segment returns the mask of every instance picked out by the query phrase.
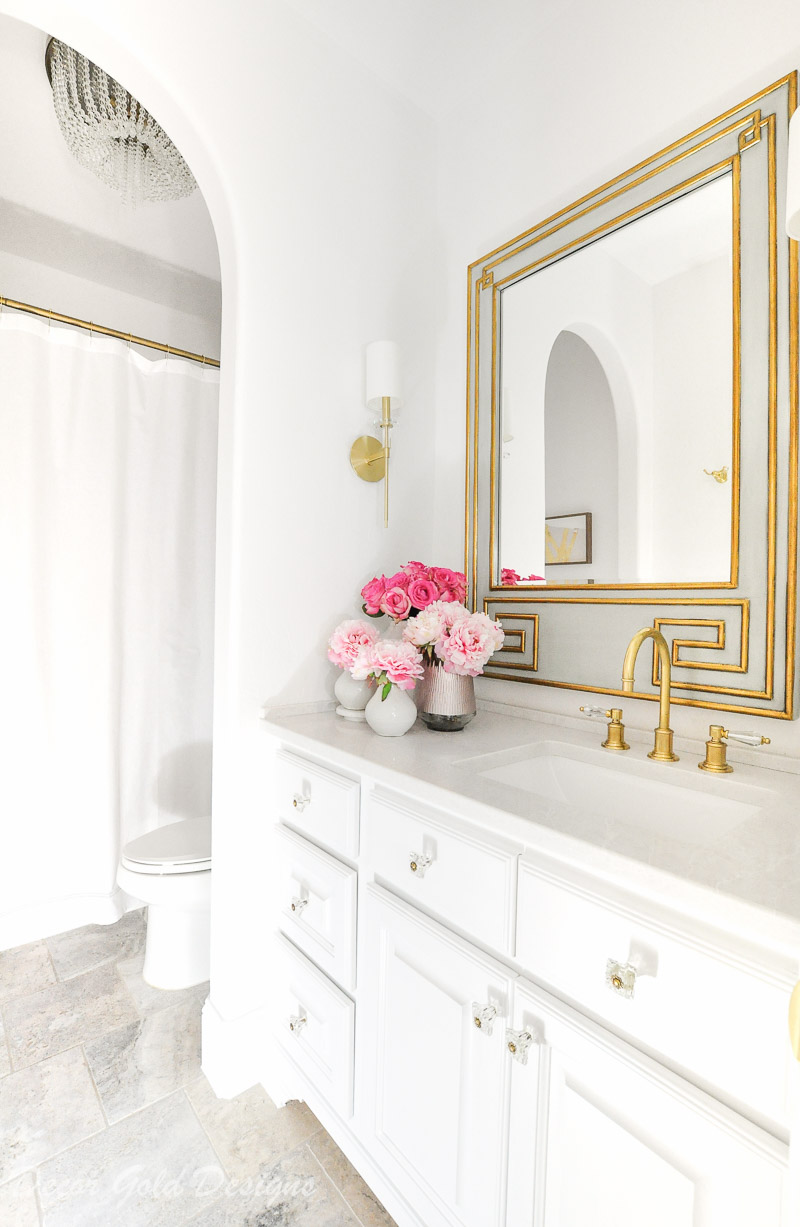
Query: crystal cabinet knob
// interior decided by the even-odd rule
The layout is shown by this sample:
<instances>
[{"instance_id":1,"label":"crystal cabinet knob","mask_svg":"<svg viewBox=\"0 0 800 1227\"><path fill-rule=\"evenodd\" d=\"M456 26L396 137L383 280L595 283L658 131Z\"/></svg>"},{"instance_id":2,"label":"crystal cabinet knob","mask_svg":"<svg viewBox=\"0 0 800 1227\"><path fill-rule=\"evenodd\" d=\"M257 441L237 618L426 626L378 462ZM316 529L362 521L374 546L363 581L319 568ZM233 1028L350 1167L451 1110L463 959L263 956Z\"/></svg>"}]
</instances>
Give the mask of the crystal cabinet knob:
<instances>
[{"instance_id":1,"label":"crystal cabinet knob","mask_svg":"<svg viewBox=\"0 0 800 1227\"><path fill-rule=\"evenodd\" d=\"M307 905L309 901L307 898L293 897L291 901L291 911L296 914L300 914Z\"/></svg>"},{"instance_id":2,"label":"crystal cabinet knob","mask_svg":"<svg viewBox=\"0 0 800 1227\"><path fill-rule=\"evenodd\" d=\"M289 1028L294 1034L298 1034L307 1024L307 1018L303 1015L295 1015L289 1017Z\"/></svg>"},{"instance_id":3,"label":"crystal cabinet knob","mask_svg":"<svg viewBox=\"0 0 800 1227\"><path fill-rule=\"evenodd\" d=\"M507 1027L505 1034L506 1045L513 1059L523 1065L527 1065L528 1057L528 1051L534 1042L534 1037L530 1030L515 1030Z\"/></svg>"},{"instance_id":4,"label":"crystal cabinet knob","mask_svg":"<svg viewBox=\"0 0 800 1227\"><path fill-rule=\"evenodd\" d=\"M409 867L412 873L421 878L424 877L427 870L433 862L433 856L412 851L410 854Z\"/></svg>"},{"instance_id":5,"label":"crystal cabinet knob","mask_svg":"<svg viewBox=\"0 0 800 1227\"><path fill-rule=\"evenodd\" d=\"M606 982L610 989L619 996L627 999L633 998L637 971L636 967L629 963L621 963L613 959L608 959L606 967Z\"/></svg>"},{"instance_id":6,"label":"crystal cabinet knob","mask_svg":"<svg viewBox=\"0 0 800 1227\"><path fill-rule=\"evenodd\" d=\"M311 798L300 794L295 794L293 797L292 804L294 808L301 812L305 809L310 802Z\"/></svg>"},{"instance_id":7,"label":"crystal cabinet knob","mask_svg":"<svg viewBox=\"0 0 800 1227\"><path fill-rule=\"evenodd\" d=\"M492 1036L494 1020L497 1018L497 1008L491 1004L482 1004L477 1002L473 1002L472 1007L474 1026L489 1036Z\"/></svg>"}]
</instances>

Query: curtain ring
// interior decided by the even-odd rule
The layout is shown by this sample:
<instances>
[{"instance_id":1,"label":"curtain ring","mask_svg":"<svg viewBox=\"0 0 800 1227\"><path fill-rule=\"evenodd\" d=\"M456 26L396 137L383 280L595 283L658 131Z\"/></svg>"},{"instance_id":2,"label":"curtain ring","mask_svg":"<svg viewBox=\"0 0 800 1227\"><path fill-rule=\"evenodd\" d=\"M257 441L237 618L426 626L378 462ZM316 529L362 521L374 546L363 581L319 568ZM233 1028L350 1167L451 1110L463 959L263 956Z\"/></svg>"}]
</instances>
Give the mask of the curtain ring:
<instances>
[{"instance_id":1,"label":"curtain ring","mask_svg":"<svg viewBox=\"0 0 800 1227\"><path fill-rule=\"evenodd\" d=\"M128 335L128 348L129 352L131 351L132 343L132 335L130 332Z\"/></svg>"},{"instance_id":2,"label":"curtain ring","mask_svg":"<svg viewBox=\"0 0 800 1227\"><path fill-rule=\"evenodd\" d=\"M48 311L48 331L50 334L52 327L53 312L50 308Z\"/></svg>"}]
</instances>

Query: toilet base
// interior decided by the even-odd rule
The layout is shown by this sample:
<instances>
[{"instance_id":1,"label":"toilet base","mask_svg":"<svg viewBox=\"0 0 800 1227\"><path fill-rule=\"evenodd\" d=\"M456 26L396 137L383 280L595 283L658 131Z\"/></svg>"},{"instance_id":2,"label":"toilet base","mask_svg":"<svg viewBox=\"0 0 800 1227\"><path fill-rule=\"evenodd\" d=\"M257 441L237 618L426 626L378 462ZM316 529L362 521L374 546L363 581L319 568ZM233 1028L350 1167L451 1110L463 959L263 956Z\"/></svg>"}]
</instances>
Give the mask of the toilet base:
<instances>
[{"instance_id":1,"label":"toilet base","mask_svg":"<svg viewBox=\"0 0 800 1227\"><path fill-rule=\"evenodd\" d=\"M210 973L210 910L185 910L172 909L150 903L148 907L147 933L143 971L144 982L158 989L173 990L186 988L208 981Z\"/></svg>"}]
</instances>

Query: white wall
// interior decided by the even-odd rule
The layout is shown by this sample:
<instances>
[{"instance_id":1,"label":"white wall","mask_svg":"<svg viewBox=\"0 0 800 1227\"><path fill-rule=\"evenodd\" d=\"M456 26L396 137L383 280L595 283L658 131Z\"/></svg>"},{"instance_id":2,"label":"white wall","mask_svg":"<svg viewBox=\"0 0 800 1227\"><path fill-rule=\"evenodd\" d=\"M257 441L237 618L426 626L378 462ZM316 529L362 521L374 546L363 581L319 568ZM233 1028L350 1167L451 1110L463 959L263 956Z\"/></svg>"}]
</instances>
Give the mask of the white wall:
<instances>
[{"instance_id":1,"label":"white wall","mask_svg":"<svg viewBox=\"0 0 800 1227\"><path fill-rule=\"evenodd\" d=\"M0 295L212 357L219 358L221 302L219 283L92 233L0 199ZM141 349L142 354L152 356L155 351Z\"/></svg>"},{"instance_id":2,"label":"white wall","mask_svg":"<svg viewBox=\"0 0 800 1227\"><path fill-rule=\"evenodd\" d=\"M441 125L438 202L445 247L445 300L437 359L438 449L448 459L440 466L437 483L437 553L449 554L464 543L461 507L464 450L453 442L463 437L465 409L464 344L466 312L465 271L469 263L800 64L800 8L786 0L765 0L756 23L744 0L706 6L679 0L665 7L624 0L602 5L580 0L550 12L541 37L508 38L502 72L492 73L484 63L481 78L492 86L480 87ZM535 708L573 714L586 697L579 693L485 679L477 687L483 695ZM796 722L757 721L780 752L800 754L800 730ZM710 712L679 707L672 726L685 735L706 736ZM624 713L631 726L649 730L655 724L653 704L627 700Z\"/></svg>"}]
</instances>

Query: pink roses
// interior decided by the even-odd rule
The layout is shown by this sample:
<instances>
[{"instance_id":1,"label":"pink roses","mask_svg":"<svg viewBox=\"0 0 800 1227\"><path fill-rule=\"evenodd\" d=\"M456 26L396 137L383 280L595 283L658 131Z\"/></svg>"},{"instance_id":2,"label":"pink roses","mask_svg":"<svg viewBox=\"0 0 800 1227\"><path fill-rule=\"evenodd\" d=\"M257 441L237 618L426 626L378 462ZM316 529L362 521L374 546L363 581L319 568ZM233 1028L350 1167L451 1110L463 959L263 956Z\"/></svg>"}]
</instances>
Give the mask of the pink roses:
<instances>
[{"instance_id":1,"label":"pink roses","mask_svg":"<svg viewBox=\"0 0 800 1227\"><path fill-rule=\"evenodd\" d=\"M501 625L482 613L471 613L462 603L446 602L435 602L407 621L403 631L403 640L421 649L431 663L441 665L446 671L464 676L479 676L492 654L502 647L504 635Z\"/></svg>"},{"instance_id":2,"label":"pink roses","mask_svg":"<svg viewBox=\"0 0 800 1227\"><path fill-rule=\"evenodd\" d=\"M533 573L525 577L520 576L513 568L501 568L501 586L512 586L524 582L532 582L543 581L545 577L537 575Z\"/></svg>"},{"instance_id":3,"label":"pink roses","mask_svg":"<svg viewBox=\"0 0 800 1227\"><path fill-rule=\"evenodd\" d=\"M404 621L436 602L463 602L466 598L466 576L462 573L439 567L428 567L419 562L410 561L400 571L388 578L382 575L371 579L361 591L364 613L371 617L377 617L385 613L396 622Z\"/></svg>"}]
</instances>

